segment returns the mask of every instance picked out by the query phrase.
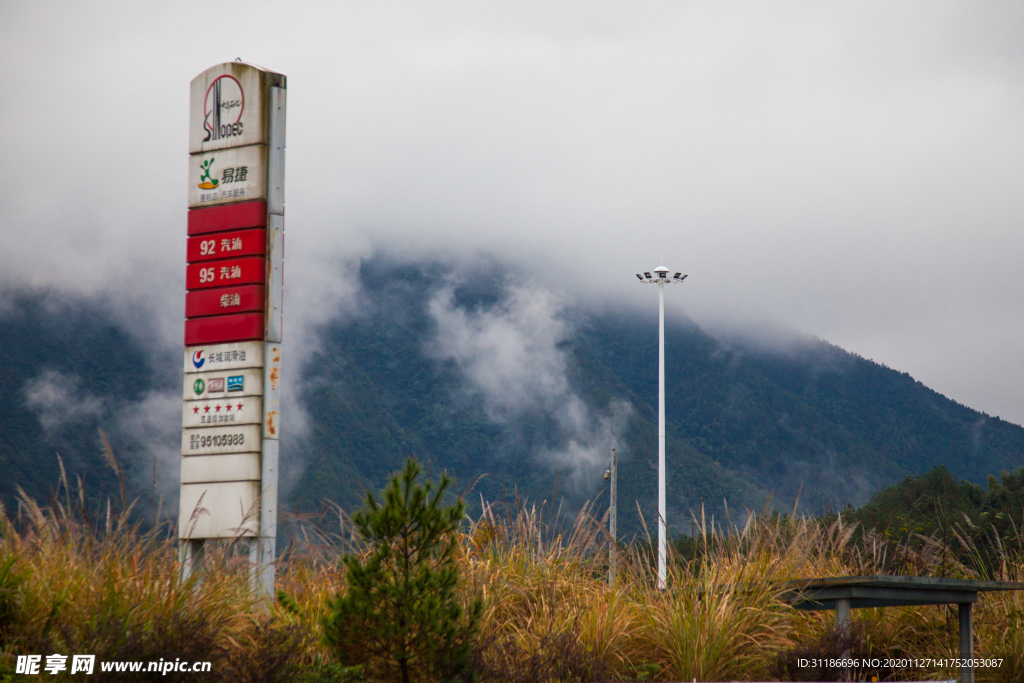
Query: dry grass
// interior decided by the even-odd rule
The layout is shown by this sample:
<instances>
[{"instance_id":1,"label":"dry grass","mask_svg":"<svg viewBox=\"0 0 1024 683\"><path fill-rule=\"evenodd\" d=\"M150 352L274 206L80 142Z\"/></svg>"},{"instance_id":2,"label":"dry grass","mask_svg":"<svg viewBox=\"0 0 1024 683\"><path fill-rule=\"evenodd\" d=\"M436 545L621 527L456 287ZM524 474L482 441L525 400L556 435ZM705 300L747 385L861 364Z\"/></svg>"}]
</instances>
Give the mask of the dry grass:
<instances>
[{"instance_id":1,"label":"dry grass","mask_svg":"<svg viewBox=\"0 0 1024 683\"><path fill-rule=\"evenodd\" d=\"M0 567L9 567L1 588L12 606L1 629L4 653L92 653L103 659L126 660L174 659L219 660L225 656L225 642L245 630L246 614L256 609L243 571L228 549L213 553L215 561L200 580L181 581L176 544L159 532L145 534L129 522L131 509L115 514L109 504L103 513L88 514L81 490L76 501L68 495L43 509L22 494L15 521L0 508Z\"/></svg>"},{"instance_id":2,"label":"dry grass","mask_svg":"<svg viewBox=\"0 0 1024 683\"><path fill-rule=\"evenodd\" d=\"M479 595L485 602L477 663L492 681L702 680L769 680L781 654L817 642L833 623L830 613L798 613L781 600L781 582L802 578L876 573L891 561L890 551L870 539L854 545L853 531L838 518L830 524L764 514L749 517L744 528L710 529L699 520L694 556L671 561L668 591L656 590L650 555L642 543L620 551L616 584L607 583L608 540L603 521L586 508L570 521L546 505L491 505L465 530L460 559L466 599ZM63 485L48 507L40 507L23 495L16 513L0 512L0 667L19 653L95 653L100 660L177 658L214 661L214 679L241 681L291 680L299 671L314 671L331 657L321 643L321 622L329 598L345 588L337 557L362 550L339 510L334 528L305 526L307 536L284 551L277 582L285 597L269 606L250 594L245 557L228 544L213 550L199 579L182 581L174 538L167 527L146 533L130 523L131 511L87 510L84 495ZM956 644L956 613L937 607L859 611L854 615L863 625L865 644L875 655L920 656L954 655ZM1006 666L982 680L1024 681L1024 594L985 595L976 613L977 655L1006 657ZM968 567L949 565L949 558L905 548L919 570L941 560L944 572L970 576ZM1006 554L995 579L1024 580L1024 562ZM952 671L930 671L914 676L951 677Z\"/></svg>"}]
</instances>

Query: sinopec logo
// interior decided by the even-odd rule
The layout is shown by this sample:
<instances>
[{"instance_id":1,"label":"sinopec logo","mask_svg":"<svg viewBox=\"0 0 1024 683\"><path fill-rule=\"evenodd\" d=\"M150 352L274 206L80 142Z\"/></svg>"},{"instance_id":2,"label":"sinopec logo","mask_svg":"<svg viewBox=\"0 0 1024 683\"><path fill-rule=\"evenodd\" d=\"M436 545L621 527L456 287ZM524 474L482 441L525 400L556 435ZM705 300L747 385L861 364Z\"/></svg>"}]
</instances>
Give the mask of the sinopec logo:
<instances>
[{"instance_id":1,"label":"sinopec logo","mask_svg":"<svg viewBox=\"0 0 1024 683\"><path fill-rule=\"evenodd\" d=\"M222 75L214 80L207 90L204 102L204 120L203 125L205 132L203 143L242 135L243 127L241 119L244 108L244 94L241 86L237 79L229 75Z\"/></svg>"}]
</instances>

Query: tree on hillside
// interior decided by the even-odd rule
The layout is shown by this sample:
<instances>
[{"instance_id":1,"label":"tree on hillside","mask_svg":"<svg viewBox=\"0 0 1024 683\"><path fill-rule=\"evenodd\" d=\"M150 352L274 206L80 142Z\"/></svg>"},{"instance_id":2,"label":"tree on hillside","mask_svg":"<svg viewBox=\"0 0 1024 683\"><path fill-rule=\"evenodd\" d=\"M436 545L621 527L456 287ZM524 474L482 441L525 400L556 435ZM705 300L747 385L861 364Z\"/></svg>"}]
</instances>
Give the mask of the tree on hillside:
<instances>
[{"instance_id":1,"label":"tree on hillside","mask_svg":"<svg viewBox=\"0 0 1024 683\"><path fill-rule=\"evenodd\" d=\"M900 573L907 571L934 573L943 577L948 570L956 570L947 560L962 564L983 576L1000 576L1007 557L1024 552L1024 469L988 477L988 490L958 477L944 466L938 466L921 475L909 474L900 482L877 491L864 506L856 510L849 508L843 513L848 522L858 522L863 529L889 545L888 556L894 564L885 570Z\"/></svg>"},{"instance_id":2,"label":"tree on hillside","mask_svg":"<svg viewBox=\"0 0 1024 683\"><path fill-rule=\"evenodd\" d=\"M461 500L447 506L442 502L452 480L443 475L436 487L428 480L422 485L418 480L422 468L410 457L402 471L394 475L385 490L383 505L369 492L364 509L352 516L354 525L371 550L363 556L350 554L344 558L347 588L332 601L325 622L325 638L343 666L363 665L382 678L406 683L424 679L469 679L471 642L477 630L483 603L476 599L466 611L456 593L459 576L456 559L457 529L466 508Z\"/></svg>"}]
</instances>

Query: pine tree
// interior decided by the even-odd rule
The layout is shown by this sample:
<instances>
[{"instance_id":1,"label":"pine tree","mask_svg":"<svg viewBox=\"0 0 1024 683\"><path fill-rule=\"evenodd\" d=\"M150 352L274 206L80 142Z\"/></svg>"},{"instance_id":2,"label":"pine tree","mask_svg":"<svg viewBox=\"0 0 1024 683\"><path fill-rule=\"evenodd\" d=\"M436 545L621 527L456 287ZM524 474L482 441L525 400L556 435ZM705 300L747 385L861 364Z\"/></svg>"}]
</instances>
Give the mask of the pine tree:
<instances>
[{"instance_id":1,"label":"pine tree","mask_svg":"<svg viewBox=\"0 0 1024 683\"><path fill-rule=\"evenodd\" d=\"M429 481L418 483L421 467L410 457L403 471L395 474L385 490L383 505L369 492L364 509L353 515L353 524L371 549L365 557L349 554L344 559L348 589L332 600L325 622L325 638L344 666L363 665L383 676L406 683L419 679L469 679L472 637L477 631L482 605L478 598L465 611L456 592L459 577L456 555L458 540L455 533L466 509L461 500L447 506L442 502L451 482L443 475L436 487Z\"/></svg>"}]
</instances>

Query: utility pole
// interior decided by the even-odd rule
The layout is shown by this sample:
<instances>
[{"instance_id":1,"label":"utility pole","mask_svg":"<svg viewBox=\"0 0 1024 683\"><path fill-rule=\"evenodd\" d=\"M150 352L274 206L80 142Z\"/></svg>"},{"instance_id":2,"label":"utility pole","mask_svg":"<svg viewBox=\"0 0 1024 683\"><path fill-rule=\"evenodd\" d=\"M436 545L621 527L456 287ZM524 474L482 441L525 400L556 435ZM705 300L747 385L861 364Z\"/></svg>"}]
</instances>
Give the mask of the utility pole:
<instances>
[{"instance_id":1,"label":"utility pole","mask_svg":"<svg viewBox=\"0 0 1024 683\"><path fill-rule=\"evenodd\" d=\"M614 445L611 449L610 500L609 523L610 542L609 549L609 584L614 584L617 570L617 453L617 449Z\"/></svg>"}]
</instances>

